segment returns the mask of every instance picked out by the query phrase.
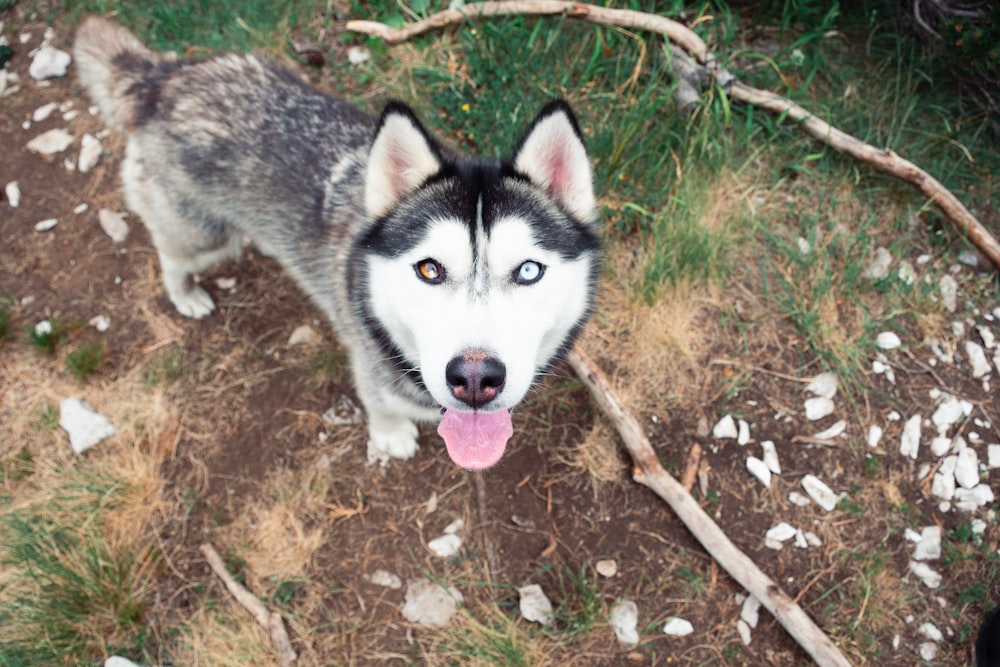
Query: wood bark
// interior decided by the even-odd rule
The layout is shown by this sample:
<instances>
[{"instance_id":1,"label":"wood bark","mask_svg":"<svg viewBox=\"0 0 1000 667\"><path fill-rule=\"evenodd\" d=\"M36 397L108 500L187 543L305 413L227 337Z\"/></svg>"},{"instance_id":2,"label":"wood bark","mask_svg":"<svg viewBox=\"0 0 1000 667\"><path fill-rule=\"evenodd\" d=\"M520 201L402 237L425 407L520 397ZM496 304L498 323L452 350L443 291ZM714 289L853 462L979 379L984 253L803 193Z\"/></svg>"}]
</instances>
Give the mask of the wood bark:
<instances>
[{"instance_id":1,"label":"wood bark","mask_svg":"<svg viewBox=\"0 0 1000 667\"><path fill-rule=\"evenodd\" d=\"M568 362L590 391L595 401L617 430L636 467L633 472L634 480L650 489L666 502L705 549L728 574L758 599L820 667L850 667L849 663L836 646L793 599L787 594L747 556L733 544L677 480L663 469L654 450L636 420L624 407L601 372L577 345L567 356Z\"/></svg>"},{"instance_id":2,"label":"wood bark","mask_svg":"<svg viewBox=\"0 0 1000 667\"><path fill-rule=\"evenodd\" d=\"M1000 243L962 203L958 198L928 173L889 149L879 149L837 129L800 106L779 95L748 86L736 80L725 70L718 67L716 59L702 39L683 24L661 16L630 10L607 8L583 3L560 0L512 0L500 2L490 1L467 4L457 9L448 9L401 28L393 28L376 21L347 21L347 30L378 36L390 44L398 44L430 31L465 21L495 16L526 15L561 15L594 23L649 31L659 34L688 53L719 83L733 100L755 105L799 123L815 138L856 159L917 188L935 204L962 235L966 237L996 268L1000 270Z\"/></svg>"}]
</instances>

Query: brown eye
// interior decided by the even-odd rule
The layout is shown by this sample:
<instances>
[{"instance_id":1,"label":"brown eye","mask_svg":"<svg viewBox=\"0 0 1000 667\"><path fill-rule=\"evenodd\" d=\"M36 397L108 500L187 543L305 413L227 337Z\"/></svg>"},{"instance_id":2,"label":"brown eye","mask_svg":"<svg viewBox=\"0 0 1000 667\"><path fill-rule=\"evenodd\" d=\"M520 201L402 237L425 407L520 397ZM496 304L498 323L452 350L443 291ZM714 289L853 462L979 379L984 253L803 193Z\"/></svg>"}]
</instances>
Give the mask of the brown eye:
<instances>
[{"instance_id":1,"label":"brown eye","mask_svg":"<svg viewBox=\"0 0 1000 667\"><path fill-rule=\"evenodd\" d=\"M444 281L445 275L444 268L435 260L428 258L417 263L414 267L417 274L420 279L430 284L439 284Z\"/></svg>"}]
</instances>

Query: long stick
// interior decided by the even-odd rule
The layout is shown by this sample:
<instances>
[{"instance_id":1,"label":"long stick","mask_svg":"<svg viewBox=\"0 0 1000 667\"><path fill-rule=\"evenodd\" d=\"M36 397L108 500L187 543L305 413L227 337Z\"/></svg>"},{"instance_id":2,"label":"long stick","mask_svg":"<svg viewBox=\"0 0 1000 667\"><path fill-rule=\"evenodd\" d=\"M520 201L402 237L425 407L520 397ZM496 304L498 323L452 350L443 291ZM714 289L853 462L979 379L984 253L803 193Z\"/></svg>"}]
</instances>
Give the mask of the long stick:
<instances>
[{"instance_id":1,"label":"long stick","mask_svg":"<svg viewBox=\"0 0 1000 667\"><path fill-rule=\"evenodd\" d=\"M683 24L660 16L631 10L613 9L582 3L560 0L512 0L501 2L482 2L466 4L460 8L444 10L425 19L396 29L375 21L347 21L347 30L380 37L389 44L398 44L430 31L472 19L504 15L562 15L594 23L651 31L662 35L685 50L712 74L730 81L728 72L717 69L715 58L701 38ZM774 93L753 88L732 79L727 91L732 99L760 106L775 114L786 114L788 118L799 122L811 135L834 148L914 186L933 201L958 230L1000 270L1000 244L967 208L938 181L925 171L888 149L879 149L837 129L813 115L802 107Z\"/></svg>"},{"instance_id":2,"label":"long stick","mask_svg":"<svg viewBox=\"0 0 1000 667\"><path fill-rule=\"evenodd\" d=\"M566 357L570 365L590 390L595 401L617 429L636 467L633 473L634 480L652 490L666 502L705 549L723 569L761 602L820 667L851 667L849 663L833 643L801 608L747 556L734 545L704 511L682 485L662 468L656 454L635 418L627 412L600 371L577 345Z\"/></svg>"},{"instance_id":3,"label":"long stick","mask_svg":"<svg viewBox=\"0 0 1000 667\"><path fill-rule=\"evenodd\" d=\"M278 652L279 664L283 667L289 667L293 664L297 657L287 634L280 614L268 610L257 597L235 580L225 567L223 560L211 544L205 543L200 546L200 550L211 568L223 581L226 587L236 600L254 616L260 626L268 632Z\"/></svg>"}]
</instances>

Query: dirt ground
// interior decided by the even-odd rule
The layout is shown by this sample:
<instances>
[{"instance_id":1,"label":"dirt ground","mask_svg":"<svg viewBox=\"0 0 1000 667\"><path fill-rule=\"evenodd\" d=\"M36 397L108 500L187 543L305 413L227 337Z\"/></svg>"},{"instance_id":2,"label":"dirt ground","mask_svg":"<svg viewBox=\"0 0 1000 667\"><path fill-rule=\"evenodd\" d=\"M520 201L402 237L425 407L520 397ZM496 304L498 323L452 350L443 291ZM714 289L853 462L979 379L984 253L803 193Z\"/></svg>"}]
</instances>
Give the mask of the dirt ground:
<instances>
[{"instance_id":1,"label":"dirt ground","mask_svg":"<svg viewBox=\"0 0 1000 667\"><path fill-rule=\"evenodd\" d=\"M28 78L26 56L11 61L22 88L0 102L0 182L19 181L23 199L17 209L0 200L0 296L10 303L15 338L0 345L0 432L17 433L0 445L4 457L28 448L37 456L65 456L66 435L57 429L39 443L22 426L28 408L57 404L66 392L86 398L97 410L116 416L116 396L157 403L160 494L152 525L166 564L155 572L149 621L157 647L170 647L165 629L191 620L208 592L226 597L197 549L205 540L244 565L245 581L258 596L285 611L302 664L401 664L432 659L437 634L400 616L405 592L371 583L372 573L384 569L406 580L426 576L459 588L470 611L492 602L513 618L519 585L538 583L570 619L584 617L591 603L605 611L624 598L638 602L642 642L633 648L619 644L603 619L577 633L564 618L551 659L579 665L686 664L802 665L810 659L766 612L746 645L737 632L742 588L716 566L667 507L649 491L631 481L625 454L569 368L559 368L515 414L515 436L502 463L482 476L482 508L475 477L451 464L432 427L424 428L417 457L382 468L366 463L364 420L331 427L320 418L331 406L349 407L354 392L333 333L279 267L251 250L243 262L217 268L201 278L220 308L209 318L196 322L177 316L160 287L156 255L140 222L130 215L128 240L115 244L98 225L98 209L124 210L117 171L124 144L118 135L104 136L102 160L89 174L67 169L64 159L76 160L82 134L102 131L73 73L42 86ZM694 494L731 539L796 599L855 664L919 664L920 624L931 621L944 633L934 665L969 664L971 632L983 614L983 599L968 597L977 582L987 585L984 597L997 600L996 566L981 555L997 548L996 520L987 506L972 513L941 510L929 487L940 462L926 453L917 461L899 454L900 433L910 415L933 413L935 389L963 398L974 406L964 431L985 462L987 443L1000 442L1000 408L995 393L962 362L929 366L927 348L912 340L907 353L892 353L896 382L872 376L876 389L864 398L839 396L839 414L811 424L803 415L804 383L816 372L794 340L777 337L748 349L718 347L707 354L690 400L643 411L638 415L667 470L681 477L691 446L700 444L707 491ZM945 573L946 583L933 591L908 572L913 547L903 532L939 524L948 536L978 517L988 522L981 549L962 544L934 568ZM832 512L788 500L806 474L814 474L849 498ZM46 357L25 344L23 332L45 318L72 323L64 349ZM97 374L80 383L71 379L61 351L91 340L104 344ZM746 472L746 458L766 440L778 444L782 472L767 489ZM819 546L768 548L763 534L781 520L815 534ZM30 139L54 127L66 127L76 140L66 152L47 158L24 150ZM606 333L589 331L582 341L621 385L644 378L622 377ZM463 519L461 552L449 559L435 556L426 545L456 519ZM712 437L711 426L728 413L751 425L750 444ZM967 318L1000 334L986 291L970 292ZM65 122L60 111L24 129L34 110L49 102L71 103L80 116ZM324 338L320 346L288 346L291 331L307 323ZM696 632L683 638L662 635L663 622L674 615L690 620ZM849 438L810 439L839 418L847 419ZM83 457L107 456L128 444L114 437ZM617 575L602 578L593 569L602 558L616 561ZM27 24L12 29L33 35L20 54L42 37L44 26ZM886 430L877 448L863 444L871 423ZM85 323L99 314L111 321L104 333ZM51 231L34 231L35 222L58 218ZM984 481L997 488L998 470L984 470ZM65 47L69 36L58 26L54 43ZM978 272L962 269L968 281L984 280ZM920 464L931 464L930 474L918 479ZM973 326L963 336L978 340Z\"/></svg>"}]
</instances>

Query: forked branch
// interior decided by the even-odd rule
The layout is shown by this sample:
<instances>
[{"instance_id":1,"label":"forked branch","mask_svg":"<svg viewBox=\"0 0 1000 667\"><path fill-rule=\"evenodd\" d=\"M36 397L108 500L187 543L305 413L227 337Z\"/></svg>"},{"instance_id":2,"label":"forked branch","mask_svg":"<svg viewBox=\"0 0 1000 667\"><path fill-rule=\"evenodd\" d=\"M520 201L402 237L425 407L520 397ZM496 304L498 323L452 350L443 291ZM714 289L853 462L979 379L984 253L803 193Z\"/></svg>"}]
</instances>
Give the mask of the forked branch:
<instances>
[{"instance_id":1,"label":"forked branch","mask_svg":"<svg viewBox=\"0 0 1000 667\"><path fill-rule=\"evenodd\" d=\"M1000 270L1000 244L967 208L947 188L925 171L888 149L879 149L839 130L787 99L773 93L756 89L734 80L729 73L717 67L717 61L702 39L683 24L660 16L631 10L615 9L561 0L511 0L503 2L481 2L468 4L456 9L448 9L401 28L392 28L382 23L371 21L349 21L346 26L348 30L380 37L389 44L399 44L424 33L457 23L494 16L525 15L561 15L594 23L644 30L659 34L688 53L706 73L720 83L732 99L757 106L799 123L813 136L834 148L917 188L935 204L961 233Z\"/></svg>"}]
</instances>

